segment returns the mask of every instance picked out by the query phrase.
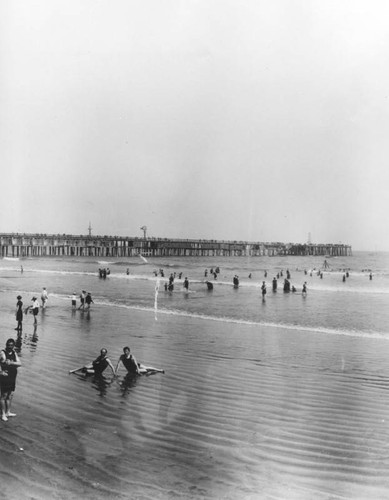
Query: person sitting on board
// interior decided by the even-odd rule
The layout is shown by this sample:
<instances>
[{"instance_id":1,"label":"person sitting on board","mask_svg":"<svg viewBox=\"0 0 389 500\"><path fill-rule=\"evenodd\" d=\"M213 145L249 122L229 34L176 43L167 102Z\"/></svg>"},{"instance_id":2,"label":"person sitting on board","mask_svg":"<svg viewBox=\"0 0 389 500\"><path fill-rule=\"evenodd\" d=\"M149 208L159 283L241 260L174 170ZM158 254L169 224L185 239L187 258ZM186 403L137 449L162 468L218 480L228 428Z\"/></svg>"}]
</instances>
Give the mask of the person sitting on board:
<instances>
[{"instance_id":1,"label":"person sitting on board","mask_svg":"<svg viewBox=\"0 0 389 500\"><path fill-rule=\"evenodd\" d=\"M115 375L115 370L112 363L108 357L107 349L102 348L98 357L90 364L83 367L82 371L87 374L101 375L108 366L111 368L113 375Z\"/></svg>"},{"instance_id":2,"label":"person sitting on board","mask_svg":"<svg viewBox=\"0 0 389 500\"><path fill-rule=\"evenodd\" d=\"M153 368L155 367L146 366L141 363L137 362L135 357L130 353L130 347L126 346L123 349L123 354L120 356L116 366L115 373L117 377L118 370L121 362L126 369L128 376L132 376L145 374L149 374L155 372L165 373L165 371L161 369Z\"/></svg>"}]
</instances>

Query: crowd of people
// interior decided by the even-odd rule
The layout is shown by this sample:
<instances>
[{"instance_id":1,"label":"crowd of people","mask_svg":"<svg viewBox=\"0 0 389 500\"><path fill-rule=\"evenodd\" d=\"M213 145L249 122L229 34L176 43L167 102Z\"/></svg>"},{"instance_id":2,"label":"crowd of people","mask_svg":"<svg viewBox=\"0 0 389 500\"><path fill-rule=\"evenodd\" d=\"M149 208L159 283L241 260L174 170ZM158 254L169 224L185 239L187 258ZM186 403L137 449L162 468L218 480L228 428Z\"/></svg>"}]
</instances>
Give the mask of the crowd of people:
<instances>
[{"instance_id":1,"label":"crowd of people","mask_svg":"<svg viewBox=\"0 0 389 500\"><path fill-rule=\"evenodd\" d=\"M151 373L164 372L164 370L144 365L138 362L128 346L125 346L117 362L115 367L109 358L107 348L102 348L99 355L91 362L79 368L70 371L70 373L80 372L86 375L100 376L109 367L114 377L118 376L119 367L123 366L130 377ZM4 349L0 351L0 390L1 418L4 422L17 415L10 410L16 383L17 369L22 365L15 349L15 339L9 338ZM21 295L17 295L16 312L17 325L15 329L20 337L22 331L24 314L32 313L35 328L40 308L46 309L49 297L46 287L43 287L40 298L41 304L36 296L31 297L31 304L24 309ZM291 285L291 273L287 268L285 277L282 269L273 278L271 284L272 292L278 292L278 280L283 279L283 293L297 292L296 286ZM71 306L73 310L88 311L94 302L90 292L82 290L79 296L80 305L77 309L77 295L75 291L71 296ZM207 279L211 275L215 281L220 273L220 267L204 271L204 281L209 291L213 291L213 283ZM178 273L170 273L169 280L165 284L165 291L173 291L176 278L182 279L182 272ZM267 290L267 284L264 279L260 285L262 301L265 301ZM232 281L234 288L238 288L240 284L239 275L234 275ZM323 279L323 273L321 269L309 270L310 277L314 271L319 278ZM308 281L304 281L301 291L303 297L307 295ZM182 284L184 291L189 291L189 279L185 277ZM99 270L100 277L106 277L109 273L109 269ZM164 269L154 272L155 276L165 277ZM342 278L344 283L349 276L349 271L345 269ZM369 268L369 279L372 280L373 275ZM268 271L264 270L263 278L267 277ZM253 275L250 271L248 278L252 279ZM308 275L308 271L304 269L304 274ZM324 269L329 269L327 264Z\"/></svg>"}]
</instances>

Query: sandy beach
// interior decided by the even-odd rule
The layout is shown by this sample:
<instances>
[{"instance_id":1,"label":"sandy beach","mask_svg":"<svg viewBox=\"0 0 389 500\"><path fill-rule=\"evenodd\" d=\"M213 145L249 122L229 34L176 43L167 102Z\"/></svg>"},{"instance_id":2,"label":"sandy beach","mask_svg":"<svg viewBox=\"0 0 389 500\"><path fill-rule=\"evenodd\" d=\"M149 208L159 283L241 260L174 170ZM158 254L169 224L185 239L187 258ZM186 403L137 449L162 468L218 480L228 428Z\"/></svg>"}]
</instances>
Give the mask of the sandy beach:
<instances>
[{"instance_id":1,"label":"sandy beach","mask_svg":"<svg viewBox=\"0 0 389 500\"><path fill-rule=\"evenodd\" d=\"M389 412L385 397L389 383L386 369L389 345L385 329L386 270L372 282L356 272L342 290L340 273L329 273L322 279L295 271L293 275L296 284L308 278L308 295L269 294L265 302L260 301L261 261L254 261L253 279L242 279L239 289L234 289L228 275L249 275L239 259L227 262L210 295L201 279L206 262L184 260L175 263L176 269L186 268L190 277L190 293L184 293L178 281L173 293L163 292L163 281L157 294L151 266L138 267L138 259L129 277L125 273L128 263L111 263L112 273L108 280L100 280L96 273L96 262L84 260L74 262L49 260L26 261L24 274L11 262L1 269L2 285L0 307L3 321L0 342L16 335L14 314L17 294L21 292L25 307L44 284L50 293L47 308L38 315L38 327L34 328L32 315L25 315L22 335L18 340L21 360L13 406L18 416L0 424L3 452L0 457L0 473L6 499L66 500L85 499L282 499L311 500L384 498L389 495L389 482L386 475ZM93 360L104 346L115 367L125 345L129 345L137 360L166 371L127 382L123 367L115 379L108 368L102 380L68 372ZM93 292L94 302L90 312L72 311L70 295L82 287Z\"/></svg>"},{"instance_id":2,"label":"sandy beach","mask_svg":"<svg viewBox=\"0 0 389 500\"><path fill-rule=\"evenodd\" d=\"M20 354L23 365L19 372L14 402L17 417L2 425L2 444L1 473L7 499L32 498L36 499L219 498L231 499L242 498L384 498L389 490L389 482L385 476L389 411L384 398L389 380L381 374L388 355L385 341L294 331L292 335L287 329L242 325L161 314L156 321L152 313L99 307L89 313L73 312L54 299L40 317L35 336L31 317L26 317ZM166 373L140 378L132 386L123 385L123 375L117 381L107 374L105 383L68 373L97 355L99 348L105 346L115 364L125 344L130 344L139 361L166 369Z\"/></svg>"}]
</instances>

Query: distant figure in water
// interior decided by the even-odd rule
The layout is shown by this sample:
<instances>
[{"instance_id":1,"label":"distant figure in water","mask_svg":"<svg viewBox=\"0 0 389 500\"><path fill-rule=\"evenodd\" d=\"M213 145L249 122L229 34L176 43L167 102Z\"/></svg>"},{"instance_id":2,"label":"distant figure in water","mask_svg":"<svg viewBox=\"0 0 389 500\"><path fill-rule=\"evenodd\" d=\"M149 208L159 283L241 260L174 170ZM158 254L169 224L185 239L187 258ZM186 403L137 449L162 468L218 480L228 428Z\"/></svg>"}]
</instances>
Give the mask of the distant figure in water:
<instances>
[{"instance_id":1,"label":"distant figure in water","mask_svg":"<svg viewBox=\"0 0 389 500\"><path fill-rule=\"evenodd\" d=\"M129 268L127 268L126 273L128 276L130 273L130 272Z\"/></svg>"},{"instance_id":2,"label":"distant figure in water","mask_svg":"<svg viewBox=\"0 0 389 500\"><path fill-rule=\"evenodd\" d=\"M252 274L251 272L248 276L249 280L250 279L252 278Z\"/></svg>"},{"instance_id":3,"label":"distant figure in water","mask_svg":"<svg viewBox=\"0 0 389 500\"><path fill-rule=\"evenodd\" d=\"M238 288L239 286L239 279L237 275L235 275L233 279L233 282L234 288Z\"/></svg>"},{"instance_id":4,"label":"distant figure in water","mask_svg":"<svg viewBox=\"0 0 389 500\"><path fill-rule=\"evenodd\" d=\"M292 286L292 291L293 293L297 291L295 287L296 286Z\"/></svg>"},{"instance_id":5,"label":"distant figure in water","mask_svg":"<svg viewBox=\"0 0 389 500\"><path fill-rule=\"evenodd\" d=\"M85 298L86 309L89 310L92 302L93 304L94 302L93 300L90 292L88 292Z\"/></svg>"},{"instance_id":6,"label":"distant figure in water","mask_svg":"<svg viewBox=\"0 0 389 500\"><path fill-rule=\"evenodd\" d=\"M107 349L102 348L98 357L91 363L85 366L82 371L87 374L101 375L108 366L111 368L113 375L115 375L115 370L112 363L108 357L107 353Z\"/></svg>"},{"instance_id":7,"label":"distant figure in water","mask_svg":"<svg viewBox=\"0 0 389 500\"><path fill-rule=\"evenodd\" d=\"M208 291L209 290L213 290L213 284L211 282L207 281L206 282Z\"/></svg>"},{"instance_id":8,"label":"distant figure in water","mask_svg":"<svg viewBox=\"0 0 389 500\"><path fill-rule=\"evenodd\" d=\"M76 293L74 291L71 297L71 299L72 309L76 309L76 305L77 305L76 301L77 301Z\"/></svg>"},{"instance_id":9,"label":"distant figure in water","mask_svg":"<svg viewBox=\"0 0 389 500\"><path fill-rule=\"evenodd\" d=\"M185 285L183 285L186 290L190 289L189 288L189 282L187 277L185 277L184 284Z\"/></svg>"},{"instance_id":10,"label":"distant figure in water","mask_svg":"<svg viewBox=\"0 0 389 500\"><path fill-rule=\"evenodd\" d=\"M45 287L44 286L42 292L41 296L42 308L44 309L46 307L46 303L48 299L48 295L47 291Z\"/></svg>"},{"instance_id":11,"label":"distant figure in water","mask_svg":"<svg viewBox=\"0 0 389 500\"><path fill-rule=\"evenodd\" d=\"M262 300L265 301L265 297L267 292L266 288L266 284L264 280L261 287L262 295Z\"/></svg>"},{"instance_id":12,"label":"distant figure in water","mask_svg":"<svg viewBox=\"0 0 389 500\"><path fill-rule=\"evenodd\" d=\"M290 291L290 283L286 278L284 281L283 291L286 293L289 293Z\"/></svg>"},{"instance_id":13,"label":"distant figure in water","mask_svg":"<svg viewBox=\"0 0 389 500\"><path fill-rule=\"evenodd\" d=\"M346 276L347 275L343 274L342 281L345 282L346 282Z\"/></svg>"},{"instance_id":14,"label":"distant figure in water","mask_svg":"<svg viewBox=\"0 0 389 500\"><path fill-rule=\"evenodd\" d=\"M21 266L21 273L23 273L23 266Z\"/></svg>"},{"instance_id":15,"label":"distant figure in water","mask_svg":"<svg viewBox=\"0 0 389 500\"><path fill-rule=\"evenodd\" d=\"M83 290L80 295L80 305L78 309L81 310L81 309L84 310L85 308L85 304L86 292L87 291Z\"/></svg>"},{"instance_id":16,"label":"distant figure in water","mask_svg":"<svg viewBox=\"0 0 389 500\"><path fill-rule=\"evenodd\" d=\"M204 272L204 277L207 277L208 273L208 271L206 268Z\"/></svg>"},{"instance_id":17,"label":"distant figure in water","mask_svg":"<svg viewBox=\"0 0 389 500\"><path fill-rule=\"evenodd\" d=\"M273 292L276 292L277 291L277 287L278 285L276 277L274 277L272 281L272 288Z\"/></svg>"},{"instance_id":18,"label":"distant figure in water","mask_svg":"<svg viewBox=\"0 0 389 500\"><path fill-rule=\"evenodd\" d=\"M302 294L305 295L307 294L307 282L304 282L302 289Z\"/></svg>"},{"instance_id":19,"label":"distant figure in water","mask_svg":"<svg viewBox=\"0 0 389 500\"><path fill-rule=\"evenodd\" d=\"M369 278L371 281L373 276L371 272L370 271Z\"/></svg>"}]
</instances>

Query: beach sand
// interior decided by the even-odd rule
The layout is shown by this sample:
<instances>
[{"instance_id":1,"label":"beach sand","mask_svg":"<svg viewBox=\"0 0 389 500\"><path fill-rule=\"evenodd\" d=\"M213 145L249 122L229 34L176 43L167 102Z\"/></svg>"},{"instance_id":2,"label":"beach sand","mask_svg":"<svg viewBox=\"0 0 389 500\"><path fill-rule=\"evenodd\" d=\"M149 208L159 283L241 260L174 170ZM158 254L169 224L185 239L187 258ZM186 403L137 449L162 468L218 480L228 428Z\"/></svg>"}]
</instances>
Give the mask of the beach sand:
<instances>
[{"instance_id":1,"label":"beach sand","mask_svg":"<svg viewBox=\"0 0 389 500\"><path fill-rule=\"evenodd\" d=\"M18 416L0 425L2 448L0 459L3 498L13 499L201 499L291 499L388 498L389 480L386 473L389 456L389 409L386 398L389 381L386 372L388 353L387 341L229 322L158 313L156 320L152 311L131 311L118 307L93 306L91 313L71 312L70 301L50 298L47 309L40 314L35 334L32 315L25 316L20 356L23 365L19 370L13 408ZM115 366L124 345L129 345L139 362L165 369L167 373L141 377L132 385L123 383L124 368L114 380L107 369L105 382L67 372L94 359L105 346ZM2 307L4 319L1 341L14 335L13 297L3 295Z\"/></svg>"}]
</instances>

